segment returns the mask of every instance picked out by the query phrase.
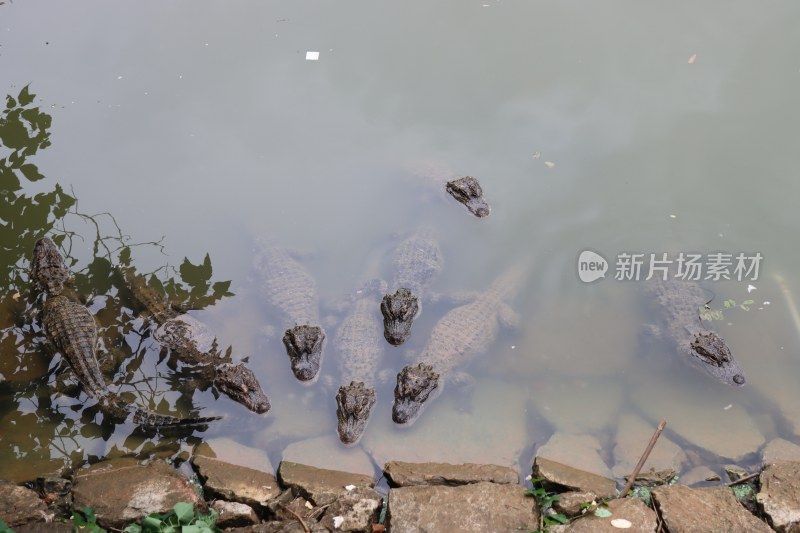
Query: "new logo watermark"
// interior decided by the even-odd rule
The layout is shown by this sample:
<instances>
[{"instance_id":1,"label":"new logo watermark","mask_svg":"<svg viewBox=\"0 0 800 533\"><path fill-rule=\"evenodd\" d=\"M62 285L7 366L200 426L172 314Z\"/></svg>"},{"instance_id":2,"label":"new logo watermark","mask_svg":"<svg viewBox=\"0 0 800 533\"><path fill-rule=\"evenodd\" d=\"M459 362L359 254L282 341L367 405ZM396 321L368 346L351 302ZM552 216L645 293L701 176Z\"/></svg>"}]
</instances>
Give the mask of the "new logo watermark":
<instances>
[{"instance_id":1,"label":"new logo watermark","mask_svg":"<svg viewBox=\"0 0 800 533\"><path fill-rule=\"evenodd\" d=\"M618 281L635 281L657 279L676 279L688 281L718 281L722 280L757 281L763 257L759 252L740 253L717 252L705 254L689 252L680 252L676 254L660 253L619 252L616 256L614 266L614 279ZM606 273L609 269L609 263L601 254L587 248L578 255L577 269L579 278L583 283L590 283L606 277Z\"/></svg>"}]
</instances>

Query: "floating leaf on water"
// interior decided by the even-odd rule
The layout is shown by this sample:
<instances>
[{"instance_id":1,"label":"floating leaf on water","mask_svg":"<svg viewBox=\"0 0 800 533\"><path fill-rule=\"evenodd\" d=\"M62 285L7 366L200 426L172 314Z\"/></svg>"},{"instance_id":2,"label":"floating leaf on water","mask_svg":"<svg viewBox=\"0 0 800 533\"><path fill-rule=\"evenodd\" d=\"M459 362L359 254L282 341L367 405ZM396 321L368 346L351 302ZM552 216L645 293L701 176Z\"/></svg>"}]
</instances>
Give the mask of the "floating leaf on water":
<instances>
[{"instance_id":1,"label":"floating leaf on water","mask_svg":"<svg viewBox=\"0 0 800 533\"><path fill-rule=\"evenodd\" d=\"M545 161L544 163L546 167L553 169L556 165L554 162L550 161Z\"/></svg>"},{"instance_id":2,"label":"floating leaf on water","mask_svg":"<svg viewBox=\"0 0 800 533\"><path fill-rule=\"evenodd\" d=\"M625 529L631 528L633 524L629 521L625 519L615 519L611 521L611 525L616 528Z\"/></svg>"},{"instance_id":3,"label":"floating leaf on water","mask_svg":"<svg viewBox=\"0 0 800 533\"><path fill-rule=\"evenodd\" d=\"M757 287L751 284L750 283L747 287L747 289L748 293L752 292L752 291L757 289Z\"/></svg>"},{"instance_id":4,"label":"floating leaf on water","mask_svg":"<svg viewBox=\"0 0 800 533\"><path fill-rule=\"evenodd\" d=\"M697 56L696 52L689 57L689 58L687 62L689 64L694 64L696 60Z\"/></svg>"},{"instance_id":5,"label":"floating leaf on water","mask_svg":"<svg viewBox=\"0 0 800 533\"><path fill-rule=\"evenodd\" d=\"M537 160L541 158L541 153L537 151L537 152L534 153L532 157L534 158L532 159L537 159Z\"/></svg>"}]
</instances>

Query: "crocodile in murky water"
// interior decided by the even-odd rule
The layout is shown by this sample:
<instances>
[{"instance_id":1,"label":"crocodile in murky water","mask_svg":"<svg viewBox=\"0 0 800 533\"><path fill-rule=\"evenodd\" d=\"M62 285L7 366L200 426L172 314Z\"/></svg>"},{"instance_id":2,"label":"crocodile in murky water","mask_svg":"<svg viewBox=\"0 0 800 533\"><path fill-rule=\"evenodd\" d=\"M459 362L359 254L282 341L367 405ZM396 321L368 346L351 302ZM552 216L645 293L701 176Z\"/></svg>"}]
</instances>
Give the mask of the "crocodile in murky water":
<instances>
[{"instance_id":1,"label":"crocodile in murky water","mask_svg":"<svg viewBox=\"0 0 800 533\"><path fill-rule=\"evenodd\" d=\"M222 393L256 413L266 413L270 408L270 401L252 371L242 362L235 364L231 361L229 355L221 353L217 346L216 338L206 325L187 314L177 312L147 281L143 275L139 274L130 266L120 266L118 268L134 298L146 311L157 325L153 332L153 337L163 346L170 349L176 358L190 367L197 374L202 385L212 384L215 391Z\"/></svg>"},{"instance_id":2,"label":"crocodile in murky water","mask_svg":"<svg viewBox=\"0 0 800 533\"><path fill-rule=\"evenodd\" d=\"M281 313L282 328L286 328L283 338L283 342L290 360L292 371L297 379L306 383L313 383L318 377L321 366L324 347L325 333L320 324L318 299L315 280L308 271L283 248L270 240L261 240L257 242L253 262L260 293L269 303Z\"/></svg>"},{"instance_id":3,"label":"crocodile in murky water","mask_svg":"<svg viewBox=\"0 0 800 533\"><path fill-rule=\"evenodd\" d=\"M363 434L370 417L372 407L376 401L375 383L385 344L383 340L378 313L378 291L364 290L360 298L355 302L351 311L344 319L337 329L334 341L339 357L340 368L343 381L350 384L341 386L336 396L337 408L337 430L341 442L347 445L355 445Z\"/></svg>"},{"instance_id":4,"label":"crocodile in murky water","mask_svg":"<svg viewBox=\"0 0 800 533\"><path fill-rule=\"evenodd\" d=\"M524 261L514 266L494 281L487 290L479 295L470 303L454 308L442 317L434 327L430 338L422 353L416 358L417 364L407 366L398 375L392 414L393 421L400 424L411 424L419 415L423 406L428 405L441 391L445 380L462 381L468 379L462 374L455 372L456 368L466 362L472 357L487 350L496 337L500 323L510 324L516 321L515 315L508 304L520 290L527 276L528 262Z\"/></svg>"},{"instance_id":5,"label":"crocodile in murky water","mask_svg":"<svg viewBox=\"0 0 800 533\"><path fill-rule=\"evenodd\" d=\"M390 289L396 291L383 297L381 304L381 311L384 318L384 336L391 345L400 345L408 338L413 321L421 310L421 302L428 297L430 286L443 267L443 257L437 240L431 228L420 228L399 244L394 254L393 267L394 273Z\"/></svg>"},{"instance_id":6,"label":"crocodile in murky water","mask_svg":"<svg viewBox=\"0 0 800 533\"><path fill-rule=\"evenodd\" d=\"M61 255L52 240L44 238L36 242L32 264L31 279L36 287L47 294L43 307L43 328L48 339L67 361L86 394L95 399L100 410L116 423L131 420L134 424L151 429L204 424L218 419L218 417L180 419L147 411L126 402L109 390L97 359L96 350L98 338L95 319L86 307L75 300L71 290L67 285L70 275Z\"/></svg>"},{"instance_id":7,"label":"crocodile in murky water","mask_svg":"<svg viewBox=\"0 0 800 533\"><path fill-rule=\"evenodd\" d=\"M483 191L477 179L471 176L467 176L447 182L446 191L459 202L465 205L472 214L479 218L487 217L491 213L491 209L488 203L483 196Z\"/></svg>"},{"instance_id":8,"label":"crocodile in murky water","mask_svg":"<svg viewBox=\"0 0 800 533\"><path fill-rule=\"evenodd\" d=\"M657 305L663 321L662 327L656 327L656 332L671 342L681 353L689 355L687 360L724 383L735 386L743 386L746 382L744 372L734 358L724 340L716 333L703 327L699 315L699 308L709 302L707 294L698 284L688 281L673 280L665 281L660 280L648 283L647 290L649 296Z\"/></svg>"}]
</instances>

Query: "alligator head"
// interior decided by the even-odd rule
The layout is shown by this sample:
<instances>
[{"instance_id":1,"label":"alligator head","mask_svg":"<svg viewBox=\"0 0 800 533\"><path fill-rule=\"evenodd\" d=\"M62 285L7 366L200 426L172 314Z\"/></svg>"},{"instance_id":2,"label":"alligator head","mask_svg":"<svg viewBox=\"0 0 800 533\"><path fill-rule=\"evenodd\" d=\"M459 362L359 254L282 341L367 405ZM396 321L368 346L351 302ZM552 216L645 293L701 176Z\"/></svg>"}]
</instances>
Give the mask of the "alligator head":
<instances>
[{"instance_id":1,"label":"alligator head","mask_svg":"<svg viewBox=\"0 0 800 533\"><path fill-rule=\"evenodd\" d=\"M384 318L384 336L389 343L396 346L402 344L407 338L410 333L412 322L419 312L418 298L412 294L410 290L406 288L401 288L391 295L385 295L381 303L380 309Z\"/></svg>"},{"instance_id":2,"label":"alligator head","mask_svg":"<svg viewBox=\"0 0 800 533\"><path fill-rule=\"evenodd\" d=\"M402 424L411 424L420 413L423 406L430 396L439 386L439 374L434 371L432 366L421 363L417 366L405 366L397 376L397 383L394 393L394 401L392 411L392 418L395 423Z\"/></svg>"},{"instance_id":3,"label":"alligator head","mask_svg":"<svg viewBox=\"0 0 800 533\"><path fill-rule=\"evenodd\" d=\"M741 386L745 384L746 380L741 370L732 355L724 340L718 335L711 331L695 332L690 345L690 353L700 361L708 372L728 384Z\"/></svg>"},{"instance_id":4,"label":"alligator head","mask_svg":"<svg viewBox=\"0 0 800 533\"><path fill-rule=\"evenodd\" d=\"M286 330L283 339L290 360L292 371L297 379L305 382L314 380L318 375L321 366L322 350L325 334L321 327L315 326L301 325Z\"/></svg>"},{"instance_id":5,"label":"alligator head","mask_svg":"<svg viewBox=\"0 0 800 533\"><path fill-rule=\"evenodd\" d=\"M65 283L69 280L70 276L69 271L59 250L51 239L44 237L36 242L31 263L30 277L36 287L40 290L45 291L50 295L55 295L59 294L63 291Z\"/></svg>"},{"instance_id":6,"label":"alligator head","mask_svg":"<svg viewBox=\"0 0 800 533\"><path fill-rule=\"evenodd\" d=\"M477 217L481 218L486 217L490 214L490 208L483 196L482 189L477 179L470 176L466 176L446 183L446 191L458 201L466 206L471 213Z\"/></svg>"},{"instance_id":7,"label":"alligator head","mask_svg":"<svg viewBox=\"0 0 800 533\"><path fill-rule=\"evenodd\" d=\"M252 411L260 414L268 412L271 406L269 399L262 389L253 372L242 363L237 364L223 363L217 367L213 383L217 390L225 394L235 401L243 405Z\"/></svg>"},{"instance_id":8,"label":"alligator head","mask_svg":"<svg viewBox=\"0 0 800 533\"><path fill-rule=\"evenodd\" d=\"M354 445L359 441L366 427L372 408L376 401L376 393L374 388L366 387L364 383L352 381L349 385L340 387L336 397L337 406L338 434L341 442L347 445Z\"/></svg>"}]
</instances>

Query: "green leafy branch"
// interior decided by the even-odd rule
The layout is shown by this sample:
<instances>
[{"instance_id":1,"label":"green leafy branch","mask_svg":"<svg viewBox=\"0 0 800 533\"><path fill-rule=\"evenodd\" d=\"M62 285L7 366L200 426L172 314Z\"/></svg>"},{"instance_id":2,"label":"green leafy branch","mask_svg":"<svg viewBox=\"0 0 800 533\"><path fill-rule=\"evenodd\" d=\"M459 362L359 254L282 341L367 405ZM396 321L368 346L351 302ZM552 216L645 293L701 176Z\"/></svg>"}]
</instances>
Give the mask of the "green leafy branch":
<instances>
[{"instance_id":1,"label":"green leafy branch","mask_svg":"<svg viewBox=\"0 0 800 533\"><path fill-rule=\"evenodd\" d=\"M196 512L193 504L182 502L175 504L172 511L163 514L153 513L144 518L140 524L136 523L130 524L121 531L125 533L221 533L220 529L216 526L217 512L212 510L206 515ZM76 531L84 531L88 533L107 533L97 523L93 509L86 507L84 509L73 513L72 521ZM0 533L8 533L6 532L0 527Z\"/></svg>"},{"instance_id":2,"label":"green leafy branch","mask_svg":"<svg viewBox=\"0 0 800 533\"><path fill-rule=\"evenodd\" d=\"M532 489L526 490L525 495L534 497L540 510L540 521L539 528L535 533L544 533L548 531L550 526L560 525L568 523L569 519L563 514L555 513L552 508L553 504L561 497L556 493L548 491L542 485L543 478L536 478L532 480L533 485Z\"/></svg>"}]
</instances>

